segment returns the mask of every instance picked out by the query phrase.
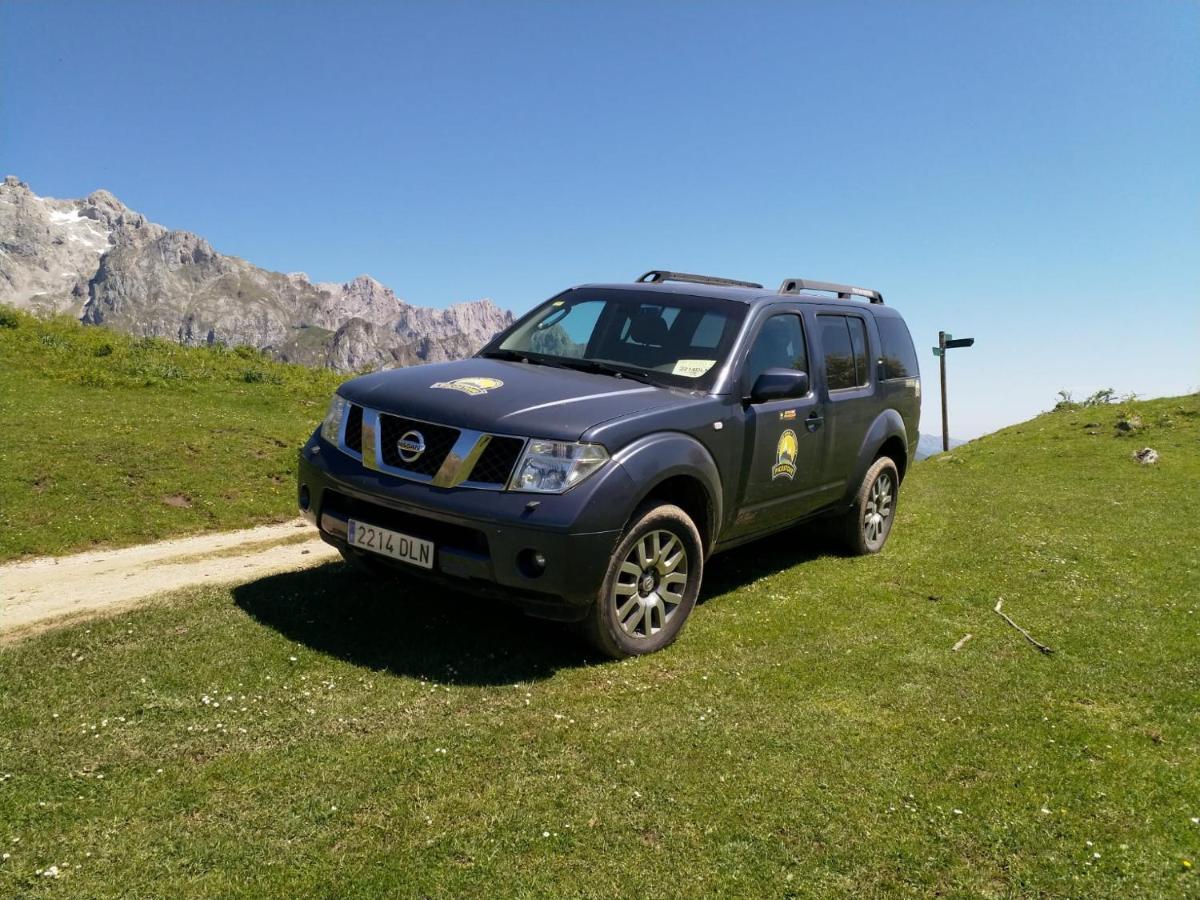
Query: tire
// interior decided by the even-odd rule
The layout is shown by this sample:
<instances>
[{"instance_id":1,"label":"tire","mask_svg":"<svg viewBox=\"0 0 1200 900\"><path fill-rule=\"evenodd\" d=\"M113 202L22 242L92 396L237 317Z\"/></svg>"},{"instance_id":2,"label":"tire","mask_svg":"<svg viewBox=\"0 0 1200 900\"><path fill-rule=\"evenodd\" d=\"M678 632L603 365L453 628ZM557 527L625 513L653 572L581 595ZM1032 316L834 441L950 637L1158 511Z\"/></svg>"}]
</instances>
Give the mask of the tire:
<instances>
[{"instance_id":1,"label":"tire","mask_svg":"<svg viewBox=\"0 0 1200 900\"><path fill-rule=\"evenodd\" d=\"M640 507L611 555L607 572L597 596L586 617L579 625L583 636L599 651L612 659L654 653L667 646L677 638L696 603L703 574L703 544L695 524L682 509L669 503Z\"/></svg>"},{"instance_id":2,"label":"tire","mask_svg":"<svg viewBox=\"0 0 1200 900\"><path fill-rule=\"evenodd\" d=\"M841 518L842 542L849 555L867 555L877 553L885 546L895 519L900 479L897 467L890 457L879 457L868 470L854 498L852 508Z\"/></svg>"}]
</instances>

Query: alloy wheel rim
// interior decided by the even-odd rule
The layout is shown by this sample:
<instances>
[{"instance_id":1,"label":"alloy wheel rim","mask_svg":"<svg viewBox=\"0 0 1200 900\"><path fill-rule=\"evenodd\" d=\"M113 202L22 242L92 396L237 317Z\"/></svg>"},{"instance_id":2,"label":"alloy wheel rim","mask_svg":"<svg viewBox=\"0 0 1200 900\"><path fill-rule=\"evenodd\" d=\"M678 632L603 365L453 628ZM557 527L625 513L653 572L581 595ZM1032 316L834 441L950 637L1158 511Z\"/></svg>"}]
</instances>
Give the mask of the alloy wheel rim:
<instances>
[{"instance_id":1,"label":"alloy wheel rim","mask_svg":"<svg viewBox=\"0 0 1200 900\"><path fill-rule=\"evenodd\" d=\"M863 518L863 533L868 543L873 545L880 541L885 534L893 512L894 500L893 482L889 473L883 472L875 480L869 490Z\"/></svg>"},{"instance_id":2,"label":"alloy wheel rim","mask_svg":"<svg viewBox=\"0 0 1200 900\"><path fill-rule=\"evenodd\" d=\"M618 624L626 635L635 639L647 639L657 634L672 620L683 601L688 579L688 557L686 549L677 535L665 530L654 530L644 535L635 542L619 567L611 598Z\"/></svg>"}]
</instances>

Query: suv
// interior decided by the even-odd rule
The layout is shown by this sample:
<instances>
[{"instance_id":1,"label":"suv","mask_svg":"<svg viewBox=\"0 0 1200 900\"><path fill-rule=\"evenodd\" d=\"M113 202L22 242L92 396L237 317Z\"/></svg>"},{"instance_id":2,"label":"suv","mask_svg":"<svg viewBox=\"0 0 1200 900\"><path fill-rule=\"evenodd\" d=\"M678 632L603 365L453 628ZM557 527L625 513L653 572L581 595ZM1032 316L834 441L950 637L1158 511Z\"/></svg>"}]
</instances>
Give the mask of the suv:
<instances>
[{"instance_id":1,"label":"suv","mask_svg":"<svg viewBox=\"0 0 1200 900\"><path fill-rule=\"evenodd\" d=\"M655 270L630 283L572 287L532 310L469 359L375 372L341 385L323 422L300 452L298 506L347 560L377 573L400 568L473 592L503 596L537 616L571 622L603 653L616 657L653 652L674 641L696 602L706 561L713 554L817 516L825 517L853 555L879 552L893 527L898 489L917 444L920 386L915 350L903 320L875 290L788 278L776 292L748 282Z\"/></svg>"}]
</instances>

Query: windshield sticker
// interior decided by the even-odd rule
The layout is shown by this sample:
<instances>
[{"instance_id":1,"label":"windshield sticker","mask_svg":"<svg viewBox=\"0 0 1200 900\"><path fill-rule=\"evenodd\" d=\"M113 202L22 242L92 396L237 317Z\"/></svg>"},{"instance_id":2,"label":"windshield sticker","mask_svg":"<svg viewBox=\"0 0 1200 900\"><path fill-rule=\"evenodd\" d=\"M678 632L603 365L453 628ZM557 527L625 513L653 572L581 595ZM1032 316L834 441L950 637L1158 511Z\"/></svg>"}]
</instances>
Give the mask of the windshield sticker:
<instances>
[{"instance_id":1,"label":"windshield sticker","mask_svg":"<svg viewBox=\"0 0 1200 900\"><path fill-rule=\"evenodd\" d=\"M793 479L796 471L795 461L798 451L798 442L795 432L788 428L781 435L777 443L776 456L776 462L772 469L772 481L781 478Z\"/></svg>"},{"instance_id":2,"label":"windshield sticker","mask_svg":"<svg viewBox=\"0 0 1200 900\"><path fill-rule=\"evenodd\" d=\"M696 378L705 374L715 364L715 360L693 359L681 359L676 362L672 371L673 375Z\"/></svg>"},{"instance_id":3,"label":"windshield sticker","mask_svg":"<svg viewBox=\"0 0 1200 900\"><path fill-rule=\"evenodd\" d=\"M448 381L434 383L429 387L456 390L472 396L485 394L492 390L502 387L504 383L499 379L484 377L469 377L455 379Z\"/></svg>"}]
</instances>

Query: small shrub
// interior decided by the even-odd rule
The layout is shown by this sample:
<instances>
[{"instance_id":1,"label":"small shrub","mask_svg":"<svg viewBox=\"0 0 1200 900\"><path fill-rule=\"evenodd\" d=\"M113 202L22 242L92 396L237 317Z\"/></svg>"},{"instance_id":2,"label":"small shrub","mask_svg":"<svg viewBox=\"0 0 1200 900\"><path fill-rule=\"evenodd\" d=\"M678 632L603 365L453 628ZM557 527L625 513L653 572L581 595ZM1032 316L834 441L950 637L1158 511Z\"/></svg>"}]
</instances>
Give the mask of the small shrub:
<instances>
[{"instance_id":1,"label":"small shrub","mask_svg":"<svg viewBox=\"0 0 1200 900\"><path fill-rule=\"evenodd\" d=\"M20 316L16 311L8 307L0 306L0 328L17 328L20 324Z\"/></svg>"},{"instance_id":2,"label":"small shrub","mask_svg":"<svg viewBox=\"0 0 1200 900\"><path fill-rule=\"evenodd\" d=\"M1112 403L1115 399L1115 391L1111 388L1106 388L1095 392L1082 402L1082 406L1089 407L1103 406Z\"/></svg>"},{"instance_id":3,"label":"small shrub","mask_svg":"<svg viewBox=\"0 0 1200 900\"><path fill-rule=\"evenodd\" d=\"M250 369L243 372L242 379L245 383L266 383L278 385L283 383L283 379L279 374L255 369Z\"/></svg>"},{"instance_id":4,"label":"small shrub","mask_svg":"<svg viewBox=\"0 0 1200 900\"><path fill-rule=\"evenodd\" d=\"M135 349L140 350L160 352L169 352L175 345L160 337L149 336L138 339L133 345Z\"/></svg>"},{"instance_id":5,"label":"small shrub","mask_svg":"<svg viewBox=\"0 0 1200 900\"><path fill-rule=\"evenodd\" d=\"M93 352L94 356L99 357L106 357L112 355L114 351L112 345L108 343L103 343L96 347Z\"/></svg>"},{"instance_id":6,"label":"small shrub","mask_svg":"<svg viewBox=\"0 0 1200 900\"><path fill-rule=\"evenodd\" d=\"M257 348L247 345L240 345L235 347L233 352L239 357L246 360L259 358L263 355Z\"/></svg>"},{"instance_id":7,"label":"small shrub","mask_svg":"<svg viewBox=\"0 0 1200 900\"><path fill-rule=\"evenodd\" d=\"M97 388L105 388L113 386L114 382L106 373L93 371L87 371L79 375L77 380L80 385L84 387Z\"/></svg>"},{"instance_id":8,"label":"small shrub","mask_svg":"<svg viewBox=\"0 0 1200 900\"><path fill-rule=\"evenodd\" d=\"M1072 410L1079 408L1079 404L1073 401L1072 392L1065 390L1059 390L1058 395L1059 399L1053 408L1054 411Z\"/></svg>"},{"instance_id":9,"label":"small shrub","mask_svg":"<svg viewBox=\"0 0 1200 900\"><path fill-rule=\"evenodd\" d=\"M40 335L39 339L41 344L47 348L56 349L69 349L72 342L63 335L53 332L47 332Z\"/></svg>"}]
</instances>

